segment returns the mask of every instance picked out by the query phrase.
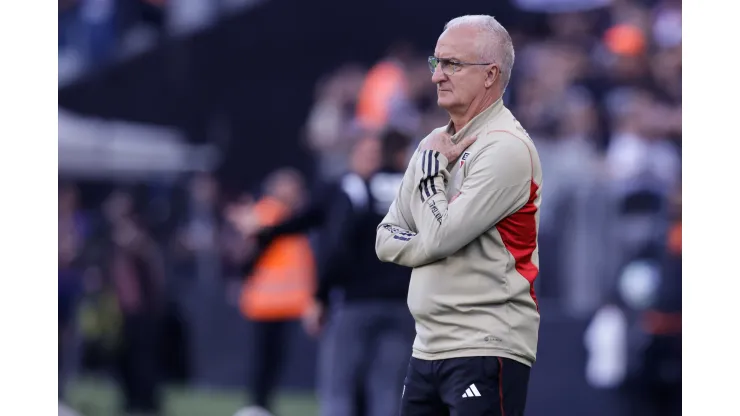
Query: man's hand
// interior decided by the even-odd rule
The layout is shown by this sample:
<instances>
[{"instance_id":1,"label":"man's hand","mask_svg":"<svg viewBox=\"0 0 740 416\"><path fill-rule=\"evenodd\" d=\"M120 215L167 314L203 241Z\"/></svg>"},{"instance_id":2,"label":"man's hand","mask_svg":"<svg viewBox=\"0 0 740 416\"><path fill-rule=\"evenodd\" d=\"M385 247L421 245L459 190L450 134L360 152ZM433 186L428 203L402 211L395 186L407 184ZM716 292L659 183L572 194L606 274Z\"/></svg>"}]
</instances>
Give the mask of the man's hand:
<instances>
[{"instance_id":1,"label":"man's hand","mask_svg":"<svg viewBox=\"0 0 740 416\"><path fill-rule=\"evenodd\" d=\"M303 315L302 320L303 328L307 334L313 337L318 337L322 331L326 320L326 310L324 306L321 302L316 301Z\"/></svg>"},{"instance_id":2,"label":"man's hand","mask_svg":"<svg viewBox=\"0 0 740 416\"><path fill-rule=\"evenodd\" d=\"M444 155L450 163L456 160L462 153L468 147L477 140L477 136L471 136L462 138L458 143L453 143L449 134L445 132L439 132L437 133L433 133L420 147L421 150L430 150L437 151Z\"/></svg>"},{"instance_id":3,"label":"man's hand","mask_svg":"<svg viewBox=\"0 0 740 416\"><path fill-rule=\"evenodd\" d=\"M258 218L253 209L253 205L248 203L236 203L228 206L225 210L225 217L230 224L237 230L246 237L250 238L256 235L262 228Z\"/></svg>"}]
</instances>

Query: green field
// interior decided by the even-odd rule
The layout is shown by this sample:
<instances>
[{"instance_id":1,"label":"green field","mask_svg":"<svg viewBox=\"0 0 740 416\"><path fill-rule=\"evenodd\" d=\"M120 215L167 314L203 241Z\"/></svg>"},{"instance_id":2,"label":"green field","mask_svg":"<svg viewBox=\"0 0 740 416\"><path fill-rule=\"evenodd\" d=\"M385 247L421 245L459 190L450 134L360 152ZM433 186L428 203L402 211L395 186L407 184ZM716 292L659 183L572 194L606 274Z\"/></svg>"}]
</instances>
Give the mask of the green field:
<instances>
[{"instance_id":1,"label":"green field","mask_svg":"<svg viewBox=\"0 0 740 416\"><path fill-rule=\"evenodd\" d=\"M239 391L230 391L226 390L210 391L179 387L168 387L165 391L163 416L231 416L240 408L244 406L245 394ZM118 408L119 398L115 385L107 381L84 379L71 383L68 392L69 404L85 416L119 416ZM275 412L277 416L314 416L318 414L317 404L313 393L284 392L278 395Z\"/></svg>"}]
</instances>

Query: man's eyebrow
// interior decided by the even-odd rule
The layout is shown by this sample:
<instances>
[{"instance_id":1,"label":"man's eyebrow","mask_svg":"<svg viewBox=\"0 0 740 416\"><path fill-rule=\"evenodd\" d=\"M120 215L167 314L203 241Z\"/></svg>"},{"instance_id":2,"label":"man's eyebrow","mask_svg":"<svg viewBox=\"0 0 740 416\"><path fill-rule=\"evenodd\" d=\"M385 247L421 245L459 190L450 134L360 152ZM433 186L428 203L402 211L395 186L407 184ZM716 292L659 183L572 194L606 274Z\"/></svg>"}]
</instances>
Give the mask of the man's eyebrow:
<instances>
[{"instance_id":1,"label":"man's eyebrow","mask_svg":"<svg viewBox=\"0 0 740 416\"><path fill-rule=\"evenodd\" d=\"M437 57L437 59L441 60L454 61L460 62L462 61L458 58L454 57Z\"/></svg>"}]
</instances>

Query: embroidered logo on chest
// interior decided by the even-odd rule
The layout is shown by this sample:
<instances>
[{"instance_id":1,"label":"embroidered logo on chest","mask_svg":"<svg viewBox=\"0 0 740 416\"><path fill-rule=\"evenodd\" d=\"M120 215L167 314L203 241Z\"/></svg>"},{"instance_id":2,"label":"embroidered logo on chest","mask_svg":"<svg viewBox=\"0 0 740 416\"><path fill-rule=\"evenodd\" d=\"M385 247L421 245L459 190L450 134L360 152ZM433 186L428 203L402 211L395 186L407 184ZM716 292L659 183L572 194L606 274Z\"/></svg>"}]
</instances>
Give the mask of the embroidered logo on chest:
<instances>
[{"instance_id":1,"label":"embroidered logo on chest","mask_svg":"<svg viewBox=\"0 0 740 416\"><path fill-rule=\"evenodd\" d=\"M460 168L462 168L467 159L470 155L470 153L468 152L464 152L460 160Z\"/></svg>"}]
</instances>

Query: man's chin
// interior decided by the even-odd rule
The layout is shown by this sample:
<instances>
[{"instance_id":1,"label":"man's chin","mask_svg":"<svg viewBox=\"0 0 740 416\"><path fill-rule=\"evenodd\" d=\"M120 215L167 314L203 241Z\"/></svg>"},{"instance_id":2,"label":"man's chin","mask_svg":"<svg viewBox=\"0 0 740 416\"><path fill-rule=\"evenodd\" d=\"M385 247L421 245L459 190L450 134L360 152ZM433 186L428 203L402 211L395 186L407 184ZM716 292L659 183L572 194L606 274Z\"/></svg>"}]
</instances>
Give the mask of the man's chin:
<instances>
[{"instance_id":1,"label":"man's chin","mask_svg":"<svg viewBox=\"0 0 740 416\"><path fill-rule=\"evenodd\" d=\"M440 108L447 109L451 108L454 104L452 97L439 95L438 96L437 104Z\"/></svg>"}]
</instances>

